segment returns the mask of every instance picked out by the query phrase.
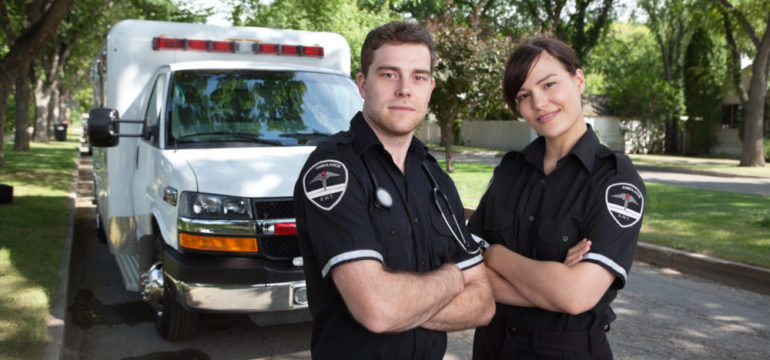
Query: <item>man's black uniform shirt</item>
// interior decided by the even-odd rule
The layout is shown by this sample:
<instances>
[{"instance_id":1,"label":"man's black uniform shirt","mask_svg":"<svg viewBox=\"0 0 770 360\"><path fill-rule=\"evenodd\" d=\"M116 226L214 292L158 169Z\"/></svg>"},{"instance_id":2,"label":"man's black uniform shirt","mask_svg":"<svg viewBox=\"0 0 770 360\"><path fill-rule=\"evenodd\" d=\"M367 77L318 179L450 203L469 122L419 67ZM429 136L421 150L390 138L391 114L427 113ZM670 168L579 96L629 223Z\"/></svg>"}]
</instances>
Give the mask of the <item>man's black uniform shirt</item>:
<instances>
[{"instance_id":1,"label":"man's black uniform shirt","mask_svg":"<svg viewBox=\"0 0 770 360\"><path fill-rule=\"evenodd\" d=\"M646 190L640 177L627 156L614 153L601 144L590 126L568 155L558 161L556 168L547 176L543 172L545 141L541 136L521 151L506 154L495 171L491 182L468 226L470 231L491 243L499 243L520 254L536 260L564 262L568 249L584 238L593 241L590 251L582 260L598 264L613 273L616 279L597 305L589 311L574 316L540 309L511 306L498 304L495 316L489 326L477 329L474 353L489 354L478 358L494 357L506 328L515 327L531 329L582 331L606 326L616 318L609 305L618 292L626 283L641 226Z\"/></svg>"},{"instance_id":2,"label":"man's black uniform shirt","mask_svg":"<svg viewBox=\"0 0 770 360\"><path fill-rule=\"evenodd\" d=\"M420 141L414 137L407 154L403 175L359 112L351 121L350 130L336 134L320 144L310 156L301 173L294 191L297 225L307 284L310 310L314 320L311 348L313 359L442 359L446 348L446 333L421 328L390 334L374 334L356 322L348 310L330 275L334 267L347 262L365 259L381 261L388 270L420 273L434 270L448 262L455 263L462 269L467 269L484 261L464 224L463 209L453 181L442 170ZM452 235L434 200L434 187L423 166L427 166L438 185L448 198L466 239L470 240L469 249L475 254L469 254ZM375 183L388 191L393 201L389 209L375 203ZM445 216L450 216L444 205Z\"/></svg>"}]
</instances>

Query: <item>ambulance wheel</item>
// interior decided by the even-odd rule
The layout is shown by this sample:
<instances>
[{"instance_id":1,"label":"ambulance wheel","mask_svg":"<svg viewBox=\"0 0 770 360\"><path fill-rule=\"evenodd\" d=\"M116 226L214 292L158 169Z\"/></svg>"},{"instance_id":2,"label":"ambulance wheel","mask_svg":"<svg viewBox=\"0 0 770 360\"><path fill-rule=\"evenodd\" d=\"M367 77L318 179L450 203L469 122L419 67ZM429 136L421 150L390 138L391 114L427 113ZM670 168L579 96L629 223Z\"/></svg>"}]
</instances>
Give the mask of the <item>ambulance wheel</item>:
<instances>
[{"instance_id":1,"label":"ambulance wheel","mask_svg":"<svg viewBox=\"0 0 770 360\"><path fill-rule=\"evenodd\" d=\"M96 209L95 221L96 221L97 238L98 240L103 243L107 243L107 239L106 232L100 217L98 207Z\"/></svg>"},{"instance_id":2,"label":"ambulance wheel","mask_svg":"<svg viewBox=\"0 0 770 360\"><path fill-rule=\"evenodd\" d=\"M166 341L180 341L190 338L196 331L198 319L198 314L187 310L178 303L173 295L169 279L164 276L164 296L159 302L159 308L155 313L155 325L158 332Z\"/></svg>"}]
</instances>

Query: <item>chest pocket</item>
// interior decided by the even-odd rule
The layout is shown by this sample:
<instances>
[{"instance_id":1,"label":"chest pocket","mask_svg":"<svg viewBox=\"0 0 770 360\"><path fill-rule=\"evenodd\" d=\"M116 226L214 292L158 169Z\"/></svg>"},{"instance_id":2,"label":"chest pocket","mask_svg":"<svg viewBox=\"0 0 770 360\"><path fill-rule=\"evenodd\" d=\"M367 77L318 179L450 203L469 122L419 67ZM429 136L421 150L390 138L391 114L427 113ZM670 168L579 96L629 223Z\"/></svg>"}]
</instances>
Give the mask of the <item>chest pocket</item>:
<instances>
[{"instance_id":1,"label":"chest pocket","mask_svg":"<svg viewBox=\"0 0 770 360\"><path fill-rule=\"evenodd\" d=\"M431 214L430 218L431 222L431 228L436 234L429 235L430 239L428 239L429 249L428 254L431 254L430 261L431 268L435 269L448 262L457 262L456 257L459 251L463 251L459 244L455 239L443 217L439 214ZM451 217L446 219L451 222Z\"/></svg>"},{"instance_id":2,"label":"chest pocket","mask_svg":"<svg viewBox=\"0 0 770 360\"><path fill-rule=\"evenodd\" d=\"M580 228L577 222L573 220L562 220L558 221L542 221L538 226L534 252L533 257L538 260L563 262L566 257L568 249L573 246L582 239Z\"/></svg>"},{"instance_id":3,"label":"chest pocket","mask_svg":"<svg viewBox=\"0 0 770 360\"><path fill-rule=\"evenodd\" d=\"M397 217L381 215L372 217L372 222L376 233L377 239L382 246L385 265L390 269L405 271L414 271L413 267L414 261L414 249L411 223L409 218L404 216Z\"/></svg>"},{"instance_id":4,"label":"chest pocket","mask_svg":"<svg viewBox=\"0 0 770 360\"><path fill-rule=\"evenodd\" d=\"M486 217L484 225L487 237L486 241L490 243L496 243L501 244L511 249L516 249L514 241L516 224L514 222L514 216L512 212L495 212Z\"/></svg>"}]
</instances>

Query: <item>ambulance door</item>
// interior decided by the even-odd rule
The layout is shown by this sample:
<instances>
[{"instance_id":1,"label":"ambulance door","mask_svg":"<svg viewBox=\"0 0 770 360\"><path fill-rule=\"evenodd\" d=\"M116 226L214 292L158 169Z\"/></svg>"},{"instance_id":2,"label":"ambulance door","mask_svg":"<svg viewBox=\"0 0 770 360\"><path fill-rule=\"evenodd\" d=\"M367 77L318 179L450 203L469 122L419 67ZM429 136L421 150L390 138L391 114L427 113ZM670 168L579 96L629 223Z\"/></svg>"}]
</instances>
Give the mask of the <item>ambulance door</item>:
<instances>
[{"instance_id":1,"label":"ambulance door","mask_svg":"<svg viewBox=\"0 0 770 360\"><path fill-rule=\"evenodd\" d=\"M152 232L152 210L162 199L161 179L159 179L157 170L160 165L161 152L160 143L160 126L162 119L165 115L163 111L166 96L169 73L168 69L163 69L156 75L144 114L144 123L142 135L137 142L134 177L132 183L133 189L133 202L137 223L137 239Z\"/></svg>"}]
</instances>

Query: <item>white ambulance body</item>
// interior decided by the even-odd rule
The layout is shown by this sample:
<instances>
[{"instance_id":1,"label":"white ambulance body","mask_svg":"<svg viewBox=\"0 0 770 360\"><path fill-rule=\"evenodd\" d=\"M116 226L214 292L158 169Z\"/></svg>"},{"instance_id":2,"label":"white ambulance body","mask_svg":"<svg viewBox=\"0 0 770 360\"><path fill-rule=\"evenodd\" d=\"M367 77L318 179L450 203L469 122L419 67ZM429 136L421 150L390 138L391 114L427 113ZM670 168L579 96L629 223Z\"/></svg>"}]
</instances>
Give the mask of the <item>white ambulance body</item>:
<instances>
[{"instance_id":1,"label":"white ambulance body","mask_svg":"<svg viewBox=\"0 0 770 360\"><path fill-rule=\"evenodd\" d=\"M307 299L292 204L293 185L305 160L319 140L348 127L350 118L361 108L361 99L350 76L350 49L340 35L329 33L132 20L123 21L113 26L90 74L94 85L95 109L90 113L89 135L93 148L98 233L115 254L128 290L141 291L156 311L156 325L163 338L176 341L194 333L197 312L212 311L279 314L278 319L307 318Z\"/></svg>"}]
</instances>

